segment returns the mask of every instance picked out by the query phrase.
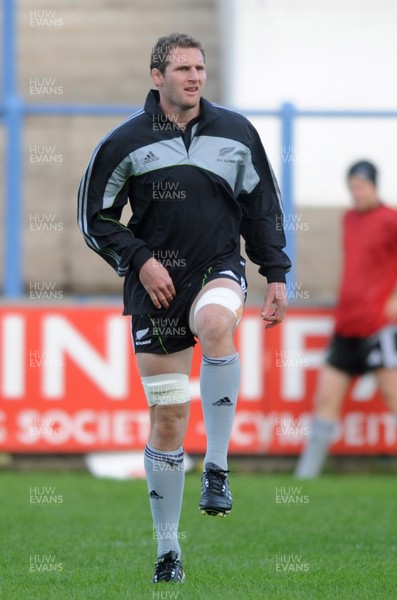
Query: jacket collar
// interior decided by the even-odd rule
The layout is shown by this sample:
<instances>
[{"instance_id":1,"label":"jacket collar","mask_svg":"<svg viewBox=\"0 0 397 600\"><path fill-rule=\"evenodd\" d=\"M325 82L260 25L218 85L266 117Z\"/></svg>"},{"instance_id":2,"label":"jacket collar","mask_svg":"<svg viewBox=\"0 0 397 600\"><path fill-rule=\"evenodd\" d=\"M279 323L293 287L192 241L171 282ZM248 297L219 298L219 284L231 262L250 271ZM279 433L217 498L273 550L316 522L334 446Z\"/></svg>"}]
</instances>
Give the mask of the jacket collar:
<instances>
[{"instance_id":1,"label":"jacket collar","mask_svg":"<svg viewBox=\"0 0 397 600\"><path fill-rule=\"evenodd\" d=\"M210 102L204 98L200 98L200 106L199 127L200 129L210 122L216 119L220 118L220 113L219 109ZM159 104L160 98L158 90L150 90L145 102L144 108L145 112L151 116L155 114L162 114Z\"/></svg>"}]
</instances>

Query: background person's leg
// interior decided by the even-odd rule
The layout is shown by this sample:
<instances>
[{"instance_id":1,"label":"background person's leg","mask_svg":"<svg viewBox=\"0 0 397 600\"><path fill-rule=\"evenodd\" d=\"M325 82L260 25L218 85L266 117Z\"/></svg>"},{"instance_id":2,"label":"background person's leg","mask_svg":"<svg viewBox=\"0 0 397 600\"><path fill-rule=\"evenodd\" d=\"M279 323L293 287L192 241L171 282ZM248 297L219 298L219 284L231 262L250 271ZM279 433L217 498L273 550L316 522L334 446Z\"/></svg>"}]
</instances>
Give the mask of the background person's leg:
<instances>
[{"instance_id":1,"label":"background person's leg","mask_svg":"<svg viewBox=\"0 0 397 600\"><path fill-rule=\"evenodd\" d=\"M326 364L320 372L315 399L315 409L310 429L309 438L305 447L300 457L294 474L299 478L306 479L314 478L320 475L325 463L327 456L329 447L333 441L338 428L341 406L349 385L351 377L345 373L335 368L330 365Z\"/></svg>"},{"instance_id":2,"label":"background person's leg","mask_svg":"<svg viewBox=\"0 0 397 600\"><path fill-rule=\"evenodd\" d=\"M385 403L394 415L397 424L397 368L383 368L375 370L375 375L377 379L380 393Z\"/></svg>"}]
</instances>

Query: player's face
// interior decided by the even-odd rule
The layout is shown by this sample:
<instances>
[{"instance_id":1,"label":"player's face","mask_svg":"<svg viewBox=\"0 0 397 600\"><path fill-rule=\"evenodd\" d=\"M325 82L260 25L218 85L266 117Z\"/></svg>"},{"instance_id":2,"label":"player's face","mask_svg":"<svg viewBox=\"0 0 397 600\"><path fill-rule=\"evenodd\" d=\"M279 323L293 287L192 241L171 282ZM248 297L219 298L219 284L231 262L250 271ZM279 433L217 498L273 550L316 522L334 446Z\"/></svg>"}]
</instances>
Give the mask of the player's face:
<instances>
[{"instance_id":1,"label":"player's face","mask_svg":"<svg viewBox=\"0 0 397 600\"><path fill-rule=\"evenodd\" d=\"M348 181L348 186L353 200L354 206L357 210L364 211L374 208L379 202L379 200L376 188L372 182L364 178L356 176L351 176Z\"/></svg>"},{"instance_id":2,"label":"player's face","mask_svg":"<svg viewBox=\"0 0 397 600\"><path fill-rule=\"evenodd\" d=\"M160 99L162 103L178 111L186 111L198 107L206 79L205 65L201 51L196 48L176 48L170 54L170 61L163 74L157 69L152 69L152 76L153 80L160 92Z\"/></svg>"}]
</instances>

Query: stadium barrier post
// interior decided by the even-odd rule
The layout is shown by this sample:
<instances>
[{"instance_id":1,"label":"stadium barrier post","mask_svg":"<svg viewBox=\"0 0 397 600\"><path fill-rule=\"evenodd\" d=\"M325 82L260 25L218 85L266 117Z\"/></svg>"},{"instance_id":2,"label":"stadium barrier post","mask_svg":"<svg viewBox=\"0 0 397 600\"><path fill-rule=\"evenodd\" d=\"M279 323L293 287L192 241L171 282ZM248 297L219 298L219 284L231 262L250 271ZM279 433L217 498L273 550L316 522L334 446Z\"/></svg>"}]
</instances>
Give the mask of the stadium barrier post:
<instances>
[{"instance_id":1,"label":"stadium barrier post","mask_svg":"<svg viewBox=\"0 0 397 600\"><path fill-rule=\"evenodd\" d=\"M281 136L282 146L280 150L281 164L281 187L284 207L285 223L286 229L285 233L286 237L286 249L292 263L291 271L287 275L287 282L291 281L294 285L296 276L296 235L294 230L295 216L293 190L294 162L296 159L296 154L294 148L294 130L295 108L292 103L288 102L281 105Z\"/></svg>"},{"instance_id":2,"label":"stadium barrier post","mask_svg":"<svg viewBox=\"0 0 397 600\"><path fill-rule=\"evenodd\" d=\"M22 205L23 150L22 146L23 118L23 104L16 90L16 27L15 4L14 0L4 0L3 28L3 109L6 134L5 161L5 223L4 240L5 262L4 295L8 298L13 298L21 295L23 290L22 271L22 223L21 219Z\"/></svg>"}]
</instances>

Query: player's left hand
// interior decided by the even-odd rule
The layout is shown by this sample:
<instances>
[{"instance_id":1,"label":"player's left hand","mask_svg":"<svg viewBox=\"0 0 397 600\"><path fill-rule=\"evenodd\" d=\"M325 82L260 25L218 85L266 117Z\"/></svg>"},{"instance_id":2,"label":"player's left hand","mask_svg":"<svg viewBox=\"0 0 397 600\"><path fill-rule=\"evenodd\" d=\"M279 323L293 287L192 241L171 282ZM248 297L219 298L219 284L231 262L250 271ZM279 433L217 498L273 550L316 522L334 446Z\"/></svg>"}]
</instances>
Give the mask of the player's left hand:
<instances>
[{"instance_id":1,"label":"player's left hand","mask_svg":"<svg viewBox=\"0 0 397 600\"><path fill-rule=\"evenodd\" d=\"M263 320L268 322L265 328L271 328L281 323L285 316L285 314L288 304L285 283L277 282L268 284L265 295L264 305L260 314Z\"/></svg>"},{"instance_id":2,"label":"player's left hand","mask_svg":"<svg viewBox=\"0 0 397 600\"><path fill-rule=\"evenodd\" d=\"M388 319L395 321L397 320L397 295L394 293L388 300L386 303L385 308L385 313Z\"/></svg>"}]
</instances>

